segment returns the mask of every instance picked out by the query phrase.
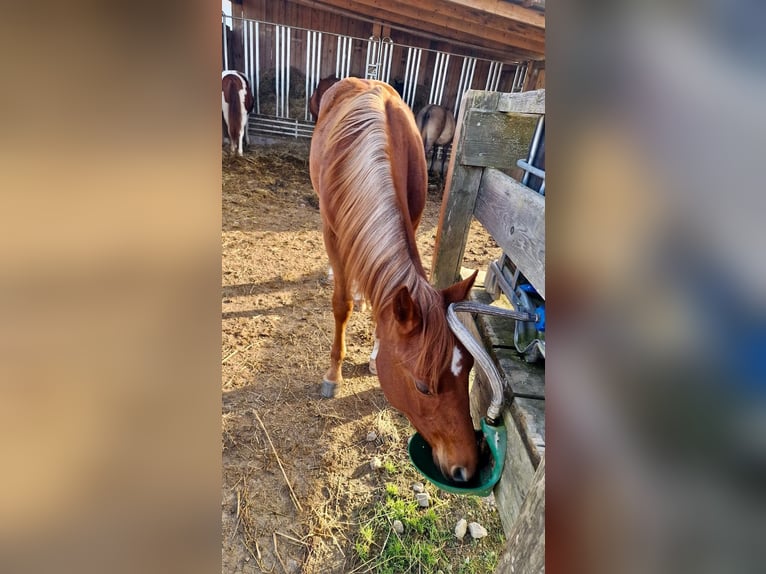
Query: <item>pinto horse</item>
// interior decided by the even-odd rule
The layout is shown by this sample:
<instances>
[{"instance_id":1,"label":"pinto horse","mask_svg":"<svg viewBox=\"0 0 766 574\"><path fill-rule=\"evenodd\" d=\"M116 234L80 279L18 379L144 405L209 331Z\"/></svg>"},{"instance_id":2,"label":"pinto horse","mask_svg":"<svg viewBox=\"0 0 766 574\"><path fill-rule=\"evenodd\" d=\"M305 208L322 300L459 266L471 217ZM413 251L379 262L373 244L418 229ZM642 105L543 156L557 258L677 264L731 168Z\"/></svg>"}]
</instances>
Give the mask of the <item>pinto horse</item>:
<instances>
[{"instance_id":1,"label":"pinto horse","mask_svg":"<svg viewBox=\"0 0 766 574\"><path fill-rule=\"evenodd\" d=\"M449 329L445 314L449 303L465 299L477 274L443 290L436 290L428 281L416 246L415 233L425 205L428 178L422 144L412 113L392 87L380 81L346 78L329 87L318 99L318 118L311 144L309 173L319 199L325 245L334 274L334 290L332 299L335 329L330 361L322 386L322 396L333 397L336 385L342 383L341 366L346 353L345 328L352 311L352 285L357 285L371 305L378 345L377 376L388 402L404 413L433 449L434 461L446 476L457 482L467 482L476 472L479 455L469 409L468 376L474 360Z\"/></svg>"},{"instance_id":2,"label":"pinto horse","mask_svg":"<svg viewBox=\"0 0 766 574\"><path fill-rule=\"evenodd\" d=\"M422 139L426 158L432 153L429 168L430 173L435 159L437 146L442 148L441 173L443 178L447 147L451 144L455 131L455 120L450 111L440 105L429 104L421 109L416 116L416 123Z\"/></svg>"},{"instance_id":3,"label":"pinto horse","mask_svg":"<svg viewBox=\"0 0 766 574\"><path fill-rule=\"evenodd\" d=\"M254 102L248 79L238 71L228 70L222 72L222 116L223 126L230 143L230 151L234 154L235 148L238 155L243 156L243 139L249 146L248 123L248 114L252 111Z\"/></svg>"}]
</instances>

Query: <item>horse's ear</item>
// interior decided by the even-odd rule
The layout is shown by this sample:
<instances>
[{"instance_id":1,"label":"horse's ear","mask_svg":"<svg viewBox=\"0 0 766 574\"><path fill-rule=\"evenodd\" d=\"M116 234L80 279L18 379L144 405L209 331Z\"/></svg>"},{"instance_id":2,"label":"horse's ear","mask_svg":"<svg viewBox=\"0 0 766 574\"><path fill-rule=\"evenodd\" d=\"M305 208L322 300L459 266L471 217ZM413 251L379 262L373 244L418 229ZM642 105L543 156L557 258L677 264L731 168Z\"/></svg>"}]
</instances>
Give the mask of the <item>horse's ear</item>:
<instances>
[{"instance_id":1,"label":"horse's ear","mask_svg":"<svg viewBox=\"0 0 766 574\"><path fill-rule=\"evenodd\" d=\"M454 302L462 301L466 299L470 290L471 289L478 274L478 269L471 276L447 288L442 290L445 307Z\"/></svg>"},{"instance_id":2,"label":"horse's ear","mask_svg":"<svg viewBox=\"0 0 766 574\"><path fill-rule=\"evenodd\" d=\"M393 310L394 316L398 324L401 334L408 335L420 328L422 320L419 308L410 296L407 286L401 286L394 295L393 304Z\"/></svg>"}]
</instances>

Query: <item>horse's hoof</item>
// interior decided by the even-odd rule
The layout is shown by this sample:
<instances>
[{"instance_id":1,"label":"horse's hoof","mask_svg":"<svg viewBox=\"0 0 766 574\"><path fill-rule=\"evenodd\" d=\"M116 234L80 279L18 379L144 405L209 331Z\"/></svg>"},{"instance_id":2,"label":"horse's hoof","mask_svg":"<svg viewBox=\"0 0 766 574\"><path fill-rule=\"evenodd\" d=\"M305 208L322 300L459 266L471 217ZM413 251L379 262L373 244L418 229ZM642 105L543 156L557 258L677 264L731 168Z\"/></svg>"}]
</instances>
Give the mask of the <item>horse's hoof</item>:
<instances>
[{"instance_id":1,"label":"horse's hoof","mask_svg":"<svg viewBox=\"0 0 766 574\"><path fill-rule=\"evenodd\" d=\"M371 374L376 375L377 375L376 360L377 359L371 358L369 361L369 370Z\"/></svg>"},{"instance_id":2,"label":"horse's hoof","mask_svg":"<svg viewBox=\"0 0 766 574\"><path fill-rule=\"evenodd\" d=\"M324 398L333 398L335 394L336 386L337 388L337 383L327 380L323 380L321 386L321 396Z\"/></svg>"}]
</instances>

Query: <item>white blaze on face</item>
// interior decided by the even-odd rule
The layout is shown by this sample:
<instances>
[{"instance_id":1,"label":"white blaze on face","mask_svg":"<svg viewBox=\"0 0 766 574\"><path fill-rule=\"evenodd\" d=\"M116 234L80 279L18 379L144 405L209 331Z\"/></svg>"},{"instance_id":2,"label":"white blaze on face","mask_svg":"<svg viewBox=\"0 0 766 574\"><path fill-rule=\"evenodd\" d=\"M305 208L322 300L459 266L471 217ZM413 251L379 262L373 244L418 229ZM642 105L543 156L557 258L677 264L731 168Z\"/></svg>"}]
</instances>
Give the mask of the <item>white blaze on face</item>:
<instances>
[{"instance_id":1,"label":"white blaze on face","mask_svg":"<svg viewBox=\"0 0 766 574\"><path fill-rule=\"evenodd\" d=\"M461 374L462 370L461 366L462 358L462 354L456 345L453 350L453 353L451 365L451 371L456 378Z\"/></svg>"}]
</instances>

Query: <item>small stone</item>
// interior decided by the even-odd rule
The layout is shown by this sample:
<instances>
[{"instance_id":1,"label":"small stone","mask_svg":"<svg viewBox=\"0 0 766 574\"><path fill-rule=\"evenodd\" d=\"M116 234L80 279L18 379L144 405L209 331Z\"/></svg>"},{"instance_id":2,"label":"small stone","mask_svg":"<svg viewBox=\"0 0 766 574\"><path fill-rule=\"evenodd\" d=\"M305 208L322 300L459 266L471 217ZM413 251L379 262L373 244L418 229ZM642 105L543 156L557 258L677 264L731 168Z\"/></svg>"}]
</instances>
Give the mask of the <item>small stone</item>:
<instances>
[{"instance_id":1,"label":"small stone","mask_svg":"<svg viewBox=\"0 0 766 574\"><path fill-rule=\"evenodd\" d=\"M467 523L466 519L462 518L457 522L454 532L457 539L463 540L467 530Z\"/></svg>"},{"instance_id":2,"label":"small stone","mask_svg":"<svg viewBox=\"0 0 766 574\"><path fill-rule=\"evenodd\" d=\"M369 431L366 437L367 442L372 442L376 440L378 436L376 432L374 431Z\"/></svg>"},{"instance_id":3,"label":"small stone","mask_svg":"<svg viewBox=\"0 0 766 574\"><path fill-rule=\"evenodd\" d=\"M382 462L379 457L373 457L370 463L370 466L373 471L379 470L383 466Z\"/></svg>"},{"instance_id":4,"label":"small stone","mask_svg":"<svg viewBox=\"0 0 766 574\"><path fill-rule=\"evenodd\" d=\"M395 530L398 534L402 534L404 532L404 528L403 523L399 520L394 520L393 525L394 532Z\"/></svg>"},{"instance_id":5,"label":"small stone","mask_svg":"<svg viewBox=\"0 0 766 574\"><path fill-rule=\"evenodd\" d=\"M479 539L487 536L488 534L487 530L483 526L476 522L472 522L468 525L468 529L473 539Z\"/></svg>"},{"instance_id":6,"label":"small stone","mask_svg":"<svg viewBox=\"0 0 766 574\"><path fill-rule=\"evenodd\" d=\"M412 488L415 493L421 493L425 492L425 488L423 483L421 482L416 482L412 484Z\"/></svg>"},{"instance_id":7,"label":"small stone","mask_svg":"<svg viewBox=\"0 0 766 574\"><path fill-rule=\"evenodd\" d=\"M417 493L416 495L416 499L419 505L419 506L424 507L424 508L429 506L430 501L430 497L428 493L427 492L423 492L421 493Z\"/></svg>"}]
</instances>

